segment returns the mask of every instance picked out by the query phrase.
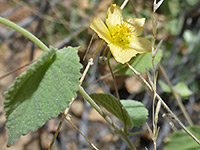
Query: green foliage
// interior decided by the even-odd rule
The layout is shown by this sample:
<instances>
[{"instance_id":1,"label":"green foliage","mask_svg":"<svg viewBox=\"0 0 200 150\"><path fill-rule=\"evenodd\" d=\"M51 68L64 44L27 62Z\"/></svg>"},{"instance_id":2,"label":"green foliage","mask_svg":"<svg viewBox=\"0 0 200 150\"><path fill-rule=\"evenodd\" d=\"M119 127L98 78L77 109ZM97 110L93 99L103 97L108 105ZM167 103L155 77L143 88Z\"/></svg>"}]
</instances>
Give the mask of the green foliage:
<instances>
[{"instance_id":1,"label":"green foliage","mask_svg":"<svg viewBox=\"0 0 200 150\"><path fill-rule=\"evenodd\" d=\"M121 100L122 105L123 105L130 116L132 120L133 124L133 126L139 127L140 126L145 123L146 120L148 116L148 111L141 102L140 102L133 100Z\"/></svg>"},{"instance_id":2,"label":"green foliage","mask_svg":"<svg viewBox=\"0 0 200 150\"><path fill-rule=\"evenodd\" d=\"M192 92L184 82L179 82L173 87L175 92L179 95L183 97L187 97L193 94L192 93ZM159 80L158 82L164 92L170 93L171 91L167 84L166 85L163 81Z\"/></svg>"},{"instance_id":3,"label":"green foliage","mask_svg":"<svg viewBox=\"0 0 200 150\"><path fill-rule=\"evenodd\" d=\"M176 132L169 136L167 142L165 144L164 150L175 150L173 149L180 150L199 150L199 146L185 131L181 130L178 130L180 131ZM195 136L199 139L200 139L200 127L198 126L192 126L187 128L192 132L192 134Z\"/></svg>"},{"instance_id":4,"label":"green foliage","mask_svg":"<svg viewBox=\"0 0 200 150\"><path fill-rule=\"evenodd\" d=\"M190 43L194 44L196 44L194 43L198 41L199 42L198 38L198 34L189 30L185 30L184 34L183 32L183 37L184 41L188 44L192 44Z\"/></svg>"},{"instance_id":5,"label":"green foliage","mask_svg":"<svg viewBox=\"0 0 200 150\"><path fill-rule=\"evenodd\" d=\"M145 108L143 104L137 101L131 100L122 100L120 101L123 106L123 113L122 115L121 110L117 99L111 95L109 94L90 94L91 98L97 103L104 107L110 112L122 121L123 121L123 114L124 114L126 122L126 123L130 129L131 128L134 126L138 126L137 127L143 124L147 118L148 114L148 112L146 108Z\"/></svg>"},{"instance_id":6,"label":"green foliage","mask_svg":"<svg viewBox=\"0 0 200 150\"><path fill-rule=\"evenodd\" d=\"M180 27L180 23L179 20L175 19L172 19L166 24L165 29L166 30L173 35L175 35L179 34L181 26Z\"/></svg>"},{"instance_id":7,"label":"green foliage","mask_svg":"<svg viewBox=\"0 0 200 150\"><path fill-rule=\"evenodd\" d=\"M122 118L125 118L126 123L129 128L132 128L133 126L132 120L131 119L129 115L125 109L124 108L122 109L123 113L122 115L121 110L117 99L113 96L109 94L92 94L90 95L91 97L95 102L99 104L105 108L119 119L123 122L124 119Z\"/></svg>"},{"instance_id":8,"label":"green foliage","mask_svg":"<svg viewBox=\"0 0 200 150\"><path fill-rule=\"evenodd\" d=\"M168 1L168 6L170 11L170 15L174 17L178 16L179 13L180 15L181 9L179 0L174 0L172 1Z\"/></svg>"},{"instance_id":9,"label":"green foliage","mask_svg":"<svg viewBox=\"0 0 200 150\"><path fill-rule=\"evenodd\" d=\"M145 53L141 55L140 55L135 58L134 58L129 62L133 62L131 63L129 64L139 72L142 73L152 68L152 54L150 53ZM128 68L130 67L127 66L123 68L116 73L122 74L131 75L135 74ZM162 56L162 52L163 51L159 50L154 60L154 64L156 65L161 60ZM122 67L123 66L122 64L118 64L114 69L115 70Z\"/></svg>"},{"instance_id":10,"label":"green foliage","mask_svg":"<svg viewBox=\"0 0 200 150\"><path fill-rule=\"evenodd\" d=\"M43 55L38 58L37 61L28 67L27 71L18 77L5 93L6 98L4 103L5 107L7 121L6 123L6 127L8 131L8 146L10 146L22 135L26 134L30 131L33 131L40 127L48 120L55 117L67 107L72 98L76 96L76 92L79 86L80 70L81 66L79 62L79 58L77 54L77 48L70 47L59 50L51 47L49 51L43 53Z\"/></svg>"}]
</instances>

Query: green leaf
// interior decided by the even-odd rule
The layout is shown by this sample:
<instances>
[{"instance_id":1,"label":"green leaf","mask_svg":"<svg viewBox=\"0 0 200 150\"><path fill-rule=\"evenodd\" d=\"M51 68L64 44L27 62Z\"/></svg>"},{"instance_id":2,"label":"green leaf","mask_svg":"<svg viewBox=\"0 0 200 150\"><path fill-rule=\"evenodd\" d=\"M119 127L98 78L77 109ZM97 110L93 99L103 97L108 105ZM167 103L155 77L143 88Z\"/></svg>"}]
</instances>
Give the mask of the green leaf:
<instances>
[{"instance_id":1,"label":"green leaf","mask_svg":"<svg viewBox=\"0 0 200 150\"><path fill-rule=\"evenodd\" d=\"M44 52L37 60L37 61L28 67L26 72L17 77L13 84L9 88L7 92L5 92L5 97L4 108L6 112L6 119L7 117L6 127L8 131L8 146L10 146L22 135L26 134L30 131L33 131L40 127L48 120L55 117L67 107L72 98L76 96L76 91L78 90L80 74L80 70L81 66L79 62L79 58L77 54L77 48L68 47L60 50L50 47L50 50L48 52Z\"/></svg>"},{"instance_id":2,"label":"green leaf","mask_svg":"<svg viewBox=\"0 0 200 150\"><path fill-rule=\"evenodd\" d=\"M158 83L164 92L168 93L172 92L171 91L169 87L166 83L161 80L159 80Z\"/></svg>"},{"instance_id":3,"label":"green leaf","mask_svg":"<svg viewBox=\"0 0 200 150\"><path fill-rule=\"evenodd\" d=\"M145 123L145 122L148 117L148 111L141 102L140 102L133 100L121 100L122 105L123 105L131 118L133 123L133 125L138 127Z\"/></svg>"},{"instance_id":4,"label":"green leaf","mask_svg":"<svg viewBox=\"0 0 200 150\"><path fill-rule=\"evenodd\" d=\"M131 66L139 72L142 73L146 71L146 70L150 70L152 67L152 53L145 53L143 54L138 56L134 58L132 58L130 62L133 62L129 64L131 65ZM122 74L131 75L135 74L128 68L130 67L126 66L124 68L120 69L117 73ZM154 60L154 63L155 65L158 64L158 61L159 63L162 57L162 52L163 51L159 50ZM124 66L122 64L118 64L114 69L115 70L122 67Z\"/></svg>"},{"instance_id":5,"label":"green leaf","mask_svg":"<svg viewBox=\"0 0 200 150\"><path fill-rule=\"evenodd\" d=\"M183 37L185 41L189 44L191 44L189 43L193 44L197 41L198 37L198 33L194 32L193 32L190 30L185 30L183 34Z\"/></svg>"},{"instance_id":6,"label":"green leaf","mask_svg":"<svg viewBox=\"0 0 200 150\"><path fill-rule=\"evenodd\" d=\"M178 82L174 87L174 89L179 95L183 97L187 97L193 94L192 93L192 92L184 82Z\"/></svg>"},{"instance_id":7,"label":"green leaf","mask_svg":"<svg viewBox=\"0 0 200 150\"><path fill-rule=\"evenodd\" d=\"M134 100L122 100L120 101L123 106L123 112L125 116L126 123L130 129L131 128L134 126L136 126L138 127L144 123L147 118L148 114L148 110L146 109L142 103ZM121 112L119 104L116 98L109 94L90 94L91 98L97 103L104 107L110 112L118 118L123 122L123 116Z\"/></svg>"},{"instance_id":8,"label":"green leaf","mask_svg":"<svg viewBox=\"0 0 200 150\"><path fill-rule=\"evenodd\" d=\"M166 30L173 35L177 35L180 31L180 29L179 24L182 22L178 22L180 21L176 19L172 19L166 24L165 29Z\"/></svg>"},{"instance_id":9,"label":"green leaf","mask_svg":"<svg viewBox=\"0 0 200 150\"><path fill-rule=\"evenodd\" d=\"M90 95L93 100L97 103L104 107L105 108L119 119L123 122L124 118L125 118L126 123L129 128L132 128L133 126L132 120L131 119L129 115L125 109L123 107L122 111L123 110L124 117L123 116L121 112L121 110L117 99L113 96L109 94L92 94Z\"/></svg>"},{"instance_id":10,"label":"green leaf","mask_svg":"<svg viewBox=\"0 0 200 150\"><path fill-rule=\"evenodd\" d=\"M175 92L179 95L183 97L187 97L193 94L192 93L192 92L184 82L179 82L173 87ZM171 91L168 85L163 82L164 81L159 80L158 82L164 92L170 93Z\"/></svg>"},{"instance_id":11,"label":"green leaf","mask_svg":"<svg viewBox=\"0 0 200 150\"><path fill-rule=\"evenodd\" d=\"M196 143L185 131L181 130L178 131L169 136L166 143L165 142L164 150L175 150L173 149L180 150L198 150L200 149L199 144ZM192 132L192 134L195 136L199 139L200 139L200 127L198 126L191 126L187 128Z\"/></svg>"}]
</instances>

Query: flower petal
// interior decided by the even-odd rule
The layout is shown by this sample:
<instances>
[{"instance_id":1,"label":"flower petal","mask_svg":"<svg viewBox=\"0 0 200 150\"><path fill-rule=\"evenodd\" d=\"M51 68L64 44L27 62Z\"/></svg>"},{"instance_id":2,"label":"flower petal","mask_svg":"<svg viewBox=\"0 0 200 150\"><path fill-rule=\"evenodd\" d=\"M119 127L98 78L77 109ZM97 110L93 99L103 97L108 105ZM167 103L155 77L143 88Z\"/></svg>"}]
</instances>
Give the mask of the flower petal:
<instances>
[{"instance_id":1,"label":"flower petal","mask_svg":"<svg viewBox=\"0 0 200 150\"><path fill-rule=\"evenodd\" d=\"M113 27L114 29L117 24L121 25L119 24L121 24L123 20L122 15L122 11L120 7L115 4L111 4L111 5L108 10L107 12L106 19L106 23L110 31L112 31Z\"/></svg>"},{"instance_id":2,"label":"flower petal","mask_svg":"<svg viewBox=\"0 0 200 150\"><path fill-rule=\"evenodd\" d=\"M134 36L140 36L141 35L143 31L143 27L145 22L145 18L129 18L123 22L129 27L130 30L131 28L131 32L132 31Z\"/></svg>"},{"instance_id":3,"label":"flower petal","mask_svg":"<svg viewBox=\"0 0 200 150\"><path fill-rule=\"evenodd\" d=\"M130 45L129 46L134 49L139 53L151 52L152 50L152 42L144 38L138 37L131 37L130 41Z\"/></svg>"},{"instance_id":4,"label":"flower petal","mask_svg":"<svg viewBox=\"0 0 200 150\"><path fill-rule=\"evenodd\" d=\"M127 62L133 57L137 54L137 51L132 48L130 48L122 47L116 44L111 43L107 45L109 46L109 47L113 56L117 62L119 62L123 64Z\"/></svg>"},{"instance_id":5,"label":"flower petal","mask_svg":"<svg viewBox=\"0 0 200 150\"><path fill-rule=\"evenodd\" d=\"M96 17L97 18L93 18L95 19L91 22L90 27L92 29L97 33L99 37L106 41L108 43L110 43L111 38L110 33L108 29L104 23L100 18Z\"/></svg>"}]
</instances>

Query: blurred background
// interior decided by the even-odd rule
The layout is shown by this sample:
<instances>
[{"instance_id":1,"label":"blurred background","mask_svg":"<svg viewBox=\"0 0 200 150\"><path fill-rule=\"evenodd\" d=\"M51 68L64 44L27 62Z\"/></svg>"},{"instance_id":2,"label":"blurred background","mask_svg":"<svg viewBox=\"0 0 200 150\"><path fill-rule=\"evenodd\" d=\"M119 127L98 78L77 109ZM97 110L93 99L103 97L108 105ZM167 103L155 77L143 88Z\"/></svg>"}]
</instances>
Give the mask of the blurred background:
<instances>
[{"instance_id":1,"label":"blurred background","mask_svg":"<svg viewBox=\"0 0 200 150\"><path fill-rule=\"evenodd\" d=\"M92 36L94 32L89 28L89 24L95 16L105 19L106 12L111 3L115 3L120 6L123 2L118 0L43 0L0 0L0 16L8 19L23 27L35 35L47 45L52 45L58 48L70 46L80 46L79 52L80 60L83 65L83 69L87 65L87 61L94 53L101 41L95 36L85 60L83 58ZM156 13L157 25L158 32L156 37L157 43L161 40L164 40L161 48L162 54L162 58L160 62L165 70L166 74L174 87L177 87L178 93L184 105L194 124L200 125L200 91L199 93L200 82L200 0L165 0ZM124 150L128 149L127 144L118 135L114 134L110 128L96 111L78 95L77 99L72 106L70 111L72 121L99 149L110 150ZM29 40L22 35L5 26L0 23L0 76L28 63L42 54L41 50ZM42 127L36 131L21 137L9 150L40 150L47 149L59 123L60 115L58 118L50 120ZM131 76L120 74L116 74L117 82L121 99L134 99L142 102L149 111L149 117L146 122L151 126L151 116L152 96L135 76ZM94 64L89 71L83 84L88 93L110 93L115 95L112 78L108 76L109 72L109 68L106 64L99 61L100 53L99 53ZM55 150L81 150L92 149L85 139L68 123L64 122L53 148ZM131 17L146 17L146 22L144 28L144 35L152 40L152 26L151 19L153 0L129 0L129 2L123 10L123 15L124 19ZM14 80L16 76L20 75L25 69L25 67L0 80L0 150L7 150L6 145L7 135L5 127L5 114L3 108L3 104L4 98L3 93ZM186 126L188 123L183 116L162 75L163 74L159 74L157 91L173 111ZM139 150L144 150L146 146L149 150L153 150L153 144L149 133L146 126L132 129L131 131L141 131L141 133L130 138L135 144ZM173 131L170 126L170 120L162 117L163 109L161 113L159 120L160 131L157 143L158 149L161 150L167 141L170 134ZM115 122L120 125L118 120L108 113ZM117 63L113 60L112 64L113 68ZM176 129L181 129L178 125Z\"/></svg>"}]
</instances>

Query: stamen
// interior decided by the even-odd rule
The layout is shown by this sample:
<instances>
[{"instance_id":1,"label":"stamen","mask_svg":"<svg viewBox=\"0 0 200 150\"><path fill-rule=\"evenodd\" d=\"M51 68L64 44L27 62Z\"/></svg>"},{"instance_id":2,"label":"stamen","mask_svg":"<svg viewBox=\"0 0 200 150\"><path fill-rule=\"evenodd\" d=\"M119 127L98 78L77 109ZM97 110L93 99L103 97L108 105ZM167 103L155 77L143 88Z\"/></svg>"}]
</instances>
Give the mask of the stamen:
<instances>
[{"instance_id":1,"label":"stamen","mask_svg":"<svg viewBox=\"0 0 200 150\"><path fill-rule=\"evenodd\" d=\"M131 34L131 30L127 25L126 23L121 23L123 24L117 24L115 27L115 28L111 34L112 38L113 38L113 42L114 42L121 45L126 46L128 46L130 43L130 37L132 36Z\"/></svg>"}]
</instances>

